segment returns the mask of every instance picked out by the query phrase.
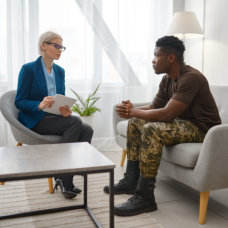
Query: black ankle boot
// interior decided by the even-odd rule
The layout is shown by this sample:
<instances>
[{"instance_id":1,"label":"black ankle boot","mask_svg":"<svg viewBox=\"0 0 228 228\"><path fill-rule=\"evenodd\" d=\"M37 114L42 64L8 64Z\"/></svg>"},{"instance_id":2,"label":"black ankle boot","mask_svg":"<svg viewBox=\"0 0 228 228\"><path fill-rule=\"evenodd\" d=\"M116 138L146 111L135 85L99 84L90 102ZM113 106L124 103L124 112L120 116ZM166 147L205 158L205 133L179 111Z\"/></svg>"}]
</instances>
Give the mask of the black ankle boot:
<instances>
[{"instance_id":1,"label":"black ankle boot","mask_svg":"<svg viewBox=\"0 0 228 228\"><path fill-rule=\"evenodd\" d=\"M81 193L82 190L77 187L73 185L71 189L71 191L77 194Z\"/></svg>"},{"instance_id":2,"label":"black ankle boot","mask_svg":"<svg viewBox=\"0 0 228 228\"><path fill-rule=\"evenodd\" d=\"M127 162L127 166L126 171L124 175L124 178L120 180L117 184L114 185L114 194L134 194L137 186L138 181L140 174L139 167L139 163L138 161L134 161L128 160ZM104 188L104 192L107 193L109 193L109 186L105 186Z\"/></svg>"},{"instance_id":3,"label":"black ankle boot","mask_svg":"<svg viewBox=\"0 0 228 228\"><path fill-rule=\"evenodd\" d=\"M70 189L66 189L63 184L63 181L59 178L58 178L54 181L56 181L55 188L54 186L53 192L54 194L54 191L58 189L58 185L59 186L64 197L68 199L71 199L77 196L77 194L71 190Z\"/></svg>"},{"instance_id":4,"label":"black ankle boot","mask_svg":"<svg viewBox=\"0 0 228 228\"><path fill-rule=\"evenodd\" d=\"M155 179L153 178L147 178L140 176L136 192L134 196L133 196L124 203L119 205L114 208L114 211L115 215L124 216L131 216L139 214L146 212L149 212L157 210L157 205L155 201L154 193L155 183Z\"/></svg>"}]
</instances>

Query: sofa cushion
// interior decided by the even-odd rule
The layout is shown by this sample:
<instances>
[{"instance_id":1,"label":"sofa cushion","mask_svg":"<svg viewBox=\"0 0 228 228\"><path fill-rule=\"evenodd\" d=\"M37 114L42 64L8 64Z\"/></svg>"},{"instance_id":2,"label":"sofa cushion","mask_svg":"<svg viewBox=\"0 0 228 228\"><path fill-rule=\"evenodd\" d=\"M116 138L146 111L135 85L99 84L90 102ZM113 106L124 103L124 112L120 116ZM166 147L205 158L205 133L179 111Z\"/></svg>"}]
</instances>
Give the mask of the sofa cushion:
<instances>
[{"instance_id":1,"label":"sofa cushion","mask_svg":"<svg viewBox=\"0 0 228 228\"><path fill-rule=\"evenodd\" d=\"M171 146L164 146L163 149L162 159L163 159L169 162L189 168L194 168L198 159L202 143L181 143L183 144L179 144Z\"/></svg>"}]
</instances>

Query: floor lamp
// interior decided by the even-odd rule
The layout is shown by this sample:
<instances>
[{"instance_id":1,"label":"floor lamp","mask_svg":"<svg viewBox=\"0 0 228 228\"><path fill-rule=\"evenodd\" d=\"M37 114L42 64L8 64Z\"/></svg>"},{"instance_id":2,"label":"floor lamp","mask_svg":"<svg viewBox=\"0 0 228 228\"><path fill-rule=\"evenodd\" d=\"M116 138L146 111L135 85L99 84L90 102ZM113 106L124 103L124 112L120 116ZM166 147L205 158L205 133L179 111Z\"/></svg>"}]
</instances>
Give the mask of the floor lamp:
<instances>
[{"instance_id":1,"label":"floor lamp","mask_svg":"<svg viewBox=\"0 0 228 228\"><path fill-rule=\"evenodd\" d=\"M182 38L192 38L198 36L203 36L203 31L201 27L195 14L196 13L190 12L175 12L173 16L170 24L167 30L167 34L170 35L182 36Z\"/></svg>"},{"instance_id":2,"label":"floor lamp","mask_svg":"<svg viewBox=\"0 0 228 228\"><path fill-rule=\"evenodd\" d=\"M178 12L174 13L170 23L167 30L166 34L169 35L173 35L183 39L183 41L184 43L186 38L191 38L202 37L203 39L203 31L196 16L194 12ZM203 70L203 59L204 45L204 41L202 38L202 72Z\"/></svg>"}]
</instances>

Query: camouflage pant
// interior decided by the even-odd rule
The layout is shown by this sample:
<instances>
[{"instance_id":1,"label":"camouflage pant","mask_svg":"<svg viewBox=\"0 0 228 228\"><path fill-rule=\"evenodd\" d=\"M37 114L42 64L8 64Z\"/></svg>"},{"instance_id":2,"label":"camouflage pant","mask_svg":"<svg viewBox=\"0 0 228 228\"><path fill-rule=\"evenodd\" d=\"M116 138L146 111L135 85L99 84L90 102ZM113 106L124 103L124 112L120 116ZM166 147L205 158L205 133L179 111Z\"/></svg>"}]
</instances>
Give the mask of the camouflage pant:
<instances>
[{"instance_id":1,"label":"camouflage pant","mask_svg":"<svg viewBox=\"0 0 228 228\"><path fill-rule=\"evenodd\" d=\"M202 142L205 136L205 134L189 121L184 120L180 119L175 119L173 123L157 122L148 122L141 119L134 118L130 119L128 124L127 141L127 152L128 160L136 161L140 161L140 172L144 177L148 177L155 178L157 174L162 154L162 149L163 145L172 145L182 143Z\"/></svg>"}]
</instances>

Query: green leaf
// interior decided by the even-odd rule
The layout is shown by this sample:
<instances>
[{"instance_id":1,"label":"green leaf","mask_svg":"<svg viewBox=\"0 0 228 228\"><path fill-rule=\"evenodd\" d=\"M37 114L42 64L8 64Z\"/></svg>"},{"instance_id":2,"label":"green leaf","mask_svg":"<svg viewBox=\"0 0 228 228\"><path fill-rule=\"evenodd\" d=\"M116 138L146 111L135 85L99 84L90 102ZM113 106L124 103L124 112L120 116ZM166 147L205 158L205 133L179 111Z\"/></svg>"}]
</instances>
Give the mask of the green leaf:
<instances>
[{"instance_id":1,"label":"green leaf","mask_svg":"<svg viewBox=\"0 0 228 228\"><path fill-rule=\"evenodd\" d=\"M91 115L96 112L101 110L95 106L95 103L101 98L99 97L95 97L95 95L97 92L100 86L100 83L99 83L93 93L89 94L89 95L84 101L83 99L77 92L72 89L71 90L77 98L80 103L80 104L76 102L72 107L71 110L76 112L81 116L87 116Z\"/></svg>"},{"instance_id":2,"label":"green leaf","mask_svg":"<svg viewBox=\"0 0 228 228\"><path fill-rule=\"evenodd\" d=\"M93 97L96 93L98 90L100 86L100 83L99 83L96 88L94 92L93 92L91 96Z\"/></svg>"},{"instance_id":3,"label":"green leaf","mask_svg":"<svg viewBox=\"0 0 228 228\"><path fill-rule=\"evenodd\" d=\"M75 95L80 102L82 106L86 106L86 105L82 97L78 94L72 89L71 90Z\"/></svg>"}]
</instances>

